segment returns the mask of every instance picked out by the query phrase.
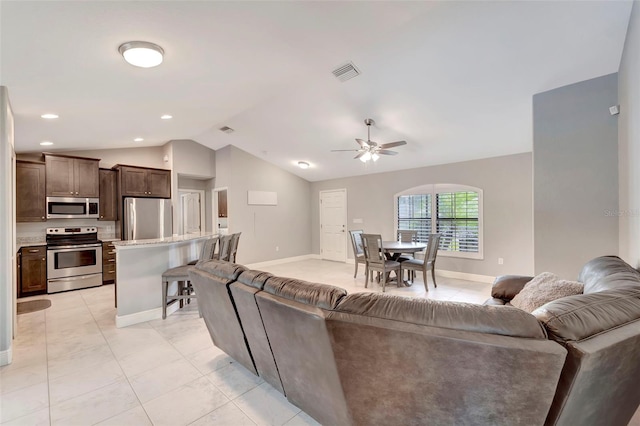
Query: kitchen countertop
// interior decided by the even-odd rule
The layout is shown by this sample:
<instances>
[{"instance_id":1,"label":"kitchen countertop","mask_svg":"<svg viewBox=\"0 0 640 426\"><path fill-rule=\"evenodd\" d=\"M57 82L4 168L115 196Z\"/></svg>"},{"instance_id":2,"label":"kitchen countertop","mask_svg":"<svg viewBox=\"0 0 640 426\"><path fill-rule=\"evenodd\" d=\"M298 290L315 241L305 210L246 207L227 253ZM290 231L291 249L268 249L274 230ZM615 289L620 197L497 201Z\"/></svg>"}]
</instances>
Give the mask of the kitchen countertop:
<instances>
[{"instance_id":1,"label":"kitchen countertop","mask_svg":"<svg viewBox=\"0 0 640 426\"><path fill-rule=\"evenodd\" d=\"M201 232L197 233L193 233L182 235L178 235L170 237L154 239L130 240L112 241L117 250L123 249L138 248L145 246L167 245L176 243L187 242L199 239L208 238L218 235L217 233L209 232Z\"/></svg>"},{"instance_id":2,"label":"kitchen countertop","mask_svg":"<svg viewBox=\"0 0 640 426\"><path fill-rule=\"evenodd\" d=\"M20 250L22 247L26 247L41 246L46 245L46 241L44 239L30 238L16 238L16 250Z\"/></svg>"}]
</instances>

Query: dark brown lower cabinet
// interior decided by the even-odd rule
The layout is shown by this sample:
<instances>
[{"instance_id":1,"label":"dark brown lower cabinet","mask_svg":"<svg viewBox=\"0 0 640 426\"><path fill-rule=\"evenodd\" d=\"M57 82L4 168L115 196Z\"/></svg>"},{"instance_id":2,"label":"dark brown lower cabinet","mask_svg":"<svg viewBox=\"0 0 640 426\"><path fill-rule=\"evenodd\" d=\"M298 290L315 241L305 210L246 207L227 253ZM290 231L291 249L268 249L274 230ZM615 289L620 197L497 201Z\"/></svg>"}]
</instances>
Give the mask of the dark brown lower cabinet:
<instances>
[{"instance_id":1,"label":"dark brown lower cabinet","mask_svg":"<svg viewBox=\"0 0 640 426\"><path fill-rule=\"evenodd\" d=\"M116 259L115 248L112 242L103 242L103 251L102 249L103 257L103 284L108 284L113 283L115 287L115 307L117 307L117 294L116 271Z\"/></svg>"},{"instance_id":2,"label":"dark brown lower cabinet","mask_svg":"<svg viewBox=\"0 0 640 426\"><path fill-rule=\"evenodd\" d=\"M30 247L22 247L18 253L18 297L25 297L39 294L47 293L47 273L46 246L34 246Z\"/></svg>"}]
</instances>

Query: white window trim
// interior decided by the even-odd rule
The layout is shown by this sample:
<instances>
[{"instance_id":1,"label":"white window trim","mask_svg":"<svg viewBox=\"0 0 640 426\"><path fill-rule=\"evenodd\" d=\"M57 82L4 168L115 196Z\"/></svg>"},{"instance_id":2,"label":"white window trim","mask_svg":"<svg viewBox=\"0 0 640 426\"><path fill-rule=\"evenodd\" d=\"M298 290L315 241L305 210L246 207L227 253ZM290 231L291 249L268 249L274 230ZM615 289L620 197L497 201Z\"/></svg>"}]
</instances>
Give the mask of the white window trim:
<instances>
[{"instance_id":1,"label":"white window trim","mask_svg":"<svg viewBox=\"0 0 640 426\"><path fill-rule=\"evenodd\" d=\"M447 257L464 258L480 260L484 260L483 251L484 240L483 225L483 190L479 188L471 186L458 184L424 184L399 192L394 195L394 229L398 229L398 197L408 195L431 194L432 200L432 209L436 208L435 207L436 194L442 192L451 192L472 191L478 193L478 206L479 210L478 219L478 253L468 252L458 252L439 250L437 255ZM436 229L437 218L435 212L432 211L432 229Z\"/></svg>"}]
</instances>

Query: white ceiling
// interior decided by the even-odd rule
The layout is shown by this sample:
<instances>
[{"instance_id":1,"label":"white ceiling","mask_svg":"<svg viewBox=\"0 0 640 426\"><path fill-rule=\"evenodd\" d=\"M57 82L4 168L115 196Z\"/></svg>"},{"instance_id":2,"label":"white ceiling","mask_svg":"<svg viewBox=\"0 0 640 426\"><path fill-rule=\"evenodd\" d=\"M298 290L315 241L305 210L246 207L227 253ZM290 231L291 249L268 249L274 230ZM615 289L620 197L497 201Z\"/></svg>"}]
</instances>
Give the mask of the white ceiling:
<instances>
[{"instance_id":1,"label":"white ceiling","mask_svg":"<svg viewBox=\"0 0 640 426\"><path fill-rule=\"evenodd\" d=\"M230 143L311 181L525 152L532 150L532 96L536 93L618 71L632 3L628 1L510 2L451 1L409 2L335 2L43 1L0 2L0 84L8 86L16 123L16 151L43 151L38 142L49 139L56 144L46 151L160 145L172 139L191 139L216 150ZM364 165L347 152L333 153L329 150L358 148L353 138L366 138L365 117L377 121L370 138L381 143L403 139L408 142L395 157L382 157L377 163ZM152 41L166 51L164 64L152 69L135 68L125 63L116 50L121 43L134 40ZM343 84L330 71L348 61L353 61L363 74ZM42 113L55 112L61 117L51 122L39 118ZM303 171L294 165L299 160L311 162L312 168ZM237 132L227 135L216 129L227 124ZM165 112L174 116L171 121L159 120ZM132 142L137 136L146 139L141 143Z\"/></svg>"}]
</instances>

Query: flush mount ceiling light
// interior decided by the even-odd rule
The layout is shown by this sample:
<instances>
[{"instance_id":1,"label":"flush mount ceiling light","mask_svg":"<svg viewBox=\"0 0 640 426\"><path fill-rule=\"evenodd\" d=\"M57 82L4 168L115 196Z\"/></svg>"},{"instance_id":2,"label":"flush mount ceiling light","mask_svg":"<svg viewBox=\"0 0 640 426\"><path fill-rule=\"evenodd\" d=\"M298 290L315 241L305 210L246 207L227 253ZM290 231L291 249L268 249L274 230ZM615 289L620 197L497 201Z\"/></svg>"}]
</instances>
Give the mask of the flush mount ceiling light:
<instances>
[{"instance_id":1,"label":"flush mount ceiling light","mask_svg":"<svg viewBox=\"0 0 640 426\"><path fill-rule=\"evenodd\" d=\"M41 118L48 119L56 119L60 117L56 114L50 113L46 113L41 115Z\"/></svg>"},{"instance_id":2,"label":"flush mount ceiling light","mask_svg":"<svg viewBox=\"0 0 640 426\"><path fill-rule=\"evenodd\" d=\"M157 66L161 64L163 60L164 50L159 46L153 43L142 41L132 41L120 45L118 50L129 64L139 67L145 68L149 68Z\"/></svg>"},{"instance_id":3,"label":"flush mount ceiling light","mask_svg":"<svg viewBox=\"0 0 640 426\"><path fill-rule=\"evenodd\" d=\"M42 146L48 146L53 145L53 142L48 141L44 141L39 144Z\"/></svg>"},{"instance_id":4,"label":"flush mount ceiling light","mask_svg":"<svg viewBox=\"0 0 640 426\"><path fill-rule=\"evenodd\" d=\"M310 165L308 162L302 161L300 161L296 164L302 169L307 169L311 166Z\"/></svg>"},{"instance_id":5,"label":"flush mount ceiling light","mask_svg":"<svg viewBox=\"0 0 640 426\"><path fill-rule=\"evenodd\" d=\"M164 120L172 119L173 117L171 115L167 114L163 115L160 118Z\"/></svg>"},{"instance_id":6,"label":"flush mount ceiling light","mask_svg":"<svg viewBox=\"0 0 640 426\"><path fill-rule=\"evenodd\" d=\"M135 137L134 142L140 142L144 141L144 139L139 137L137 138L136 139Z\"/></svg>"}]
</instances>

